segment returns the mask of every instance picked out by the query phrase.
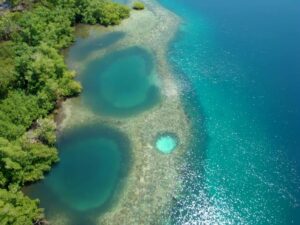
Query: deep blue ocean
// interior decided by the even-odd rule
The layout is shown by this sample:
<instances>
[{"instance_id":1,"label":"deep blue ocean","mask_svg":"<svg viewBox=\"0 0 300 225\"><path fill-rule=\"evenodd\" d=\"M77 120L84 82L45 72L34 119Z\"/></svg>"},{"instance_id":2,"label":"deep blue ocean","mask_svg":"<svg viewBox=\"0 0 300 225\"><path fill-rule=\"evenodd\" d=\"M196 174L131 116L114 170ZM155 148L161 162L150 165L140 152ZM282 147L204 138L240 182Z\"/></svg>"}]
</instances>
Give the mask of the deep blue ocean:
<instances>
[{"instance_id":1,"label":"deep blue ocean","mask_svg":"<svg viewBox=\"0 0 300 225\"><path fill-rule=\"evenodd\" d=\"M194 125L193 141L186 159L186 164L182 170L185 184L180 197L174 200L174 206L169 220L171 224L300 224L300 100L300 0L254 0L250 1L240 0L159 0L163 5L181 17L182 23L179 31L169 47L169 60L183 91L182 98Z\"/></svg>"}]
</instances>

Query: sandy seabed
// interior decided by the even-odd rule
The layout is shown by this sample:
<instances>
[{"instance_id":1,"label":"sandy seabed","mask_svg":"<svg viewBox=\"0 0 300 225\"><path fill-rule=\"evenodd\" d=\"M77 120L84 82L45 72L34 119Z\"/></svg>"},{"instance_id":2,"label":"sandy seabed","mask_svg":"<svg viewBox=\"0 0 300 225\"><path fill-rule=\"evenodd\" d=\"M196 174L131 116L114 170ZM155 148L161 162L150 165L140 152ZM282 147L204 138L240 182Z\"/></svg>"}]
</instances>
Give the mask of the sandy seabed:
<instances>
[{"instance_id":1,"label":"sandy seabed","mask_svg":"<svg viewBox=\"0 0 300 225\"><path fill-rule=\"evenodd\" d=\"M148 225L166 224L165 220L172 202L177 195L181 185L181 181L178 169L181 162L180 158L188 148L190 129L189 122L183 108L180 97L180 88L173 76L167 60L167 52L168 44L177 31L180 21L178 17L158 4L155 0L144 0L147 9L140 11L132 11L130 18L124 21L119 26L111 27L80 26L78 30L82 33L86 32L90 35L107 34L111 32L122 32L126 33L125 37L111 46L95 51L82 61L69 64L79 73L89 61L115 51L135 46L142 47L154 55L156 68L158 75L158 84L161 88L162 96L162 101L152 108L132 117L122 118L105 117L96 114L82 103L80 98L70 99L63 103L60 113L63 119L59 125L59 131L90 123L107 124L125 133L131 142L132 161L130 170L126 178L121 183L122 187L115 197L116 199L111 207L97 218L91 218L96 224L107 225ZM168 132L175 133L180 141L178 147L172 154L166 155L159 152L154 148L155 137L161 132ZM56 216L54 224L68 224L67 222L59 223L58 221L68 221L63 219L64 215Z\"/></svg>"}]
</instances>

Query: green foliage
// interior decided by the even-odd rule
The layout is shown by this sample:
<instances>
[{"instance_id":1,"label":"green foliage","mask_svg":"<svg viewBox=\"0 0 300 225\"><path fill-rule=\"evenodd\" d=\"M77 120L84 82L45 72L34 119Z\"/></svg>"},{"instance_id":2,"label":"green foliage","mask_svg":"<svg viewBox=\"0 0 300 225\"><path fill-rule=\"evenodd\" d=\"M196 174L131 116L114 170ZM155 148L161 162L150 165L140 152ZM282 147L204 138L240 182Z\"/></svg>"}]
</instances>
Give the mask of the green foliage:
<instances>
[{"instance_id":1,"label":"green foliage","mask_svg":"<svg viewBox=\"0 0 300 225\"><path fill-rule=\"evenodd\" d=\"M81 89L79 84L75 85L74 77L74 73L68 72L62 56L58 53L56 49L50 47L44 43L36 47L31 47L25 48L20 55L16 57L17 85L20 89L21 88L26 91L26 93L34 94L45 93L48 97L50 102L59 98L66 96L74 95L79 93Z\"/></svg>"},{"instance_id":2,"label":"green foliage","mask_svg":"<svg viewBox=\"0 0 300 225\"><path fill-rule=\"evenodd\" d=\"M13 140L19 137L31 126L32 122L42 116L46 115L48 111L44 108L42 104L40 104L39 97L31 95L26 95L20 91L14 91L9 93L7 98L6 98L0 102L0 137L4 137L10 140Z\"/></svg>"},{"instance_id":3,"label":"green foliage","mask_svg":"<svg viewBox=\"0 0 300 225\"><path fill-rule=\"evenodd\" d=\"M98 23L106 26L120 24L121 20L129 17L130 11L128 7L115 3L108 1L100 0L92 0L90 1L84 3L86 4L82 4L82 13L81 11L82 22L90 24L94 24Z\"/></svg>"},{"instance_id":4,"label":"green foliage","mask_svg":"<svg viewBox=\"0 0 300 225\"><path fill-rule=\"evenodd\" d=\"M75 73L67 69L60 51L70 45L74 41L73 26L77 22L92 24L112 25L120 23L122 19L129 17L129 8L107 0L9 0L16 10L22 10L22 12L9 12L1 16L0 21L0 145L0 225L30 225L40 221L43 217L42 210L38 209L38 202L31 200L19 191L27 183L34 182L43 178L45 172L49 171L52 164L58 161L57 151L54 147L56 140L56 127L52 117L47 116L54 108L57 101L66 97L78 95L81 91L81 85L74 79Z\"/></svg>"},{"instance_id":5,"label":"green foliage","mask_svg":"<svg viewBox=\"0 0 300 225\"><path fill-rule=\"evenodd\" d=\"M136 10L143 10L145 7L143 3L141 2L134 2L133 7L132 8Z\"/></svg>"},{"instance_id":6,"label":"green foliage","mask_svg":"<svg viewBox=\"0 0 300 225\"><path fill-rule=\"evenodd\" d=\"M57 152L55 148L52 148L40 143L33 143L25 138L22 138L14 142L10 142L4 138L0 138L0 164L2 175L2 181L1 188L7 188L12 184L16 187L21 186L29 182L33 182L43 178L43 174L51 169L51 165L58 160Z\"/></svg>"},{"instance_id":7,"label":"green foliage","mask_svg":"<svg viewBox=\"0 0 300 225\"><path fill-rule=\"evenodd\" d=\"M33 10L23 13L21 18L17 22L20 31L16 37L17 41L24 42L31 46L36 46L44 42L47 46L59 49L64 48L70 45L74 38L73 35L73 29L71 26L72 11L59 8L52 9L40 6Z\"/></svg>"},{"instance_id":8,"label":"green foliage","mask_svg":"<svg viewBox=\"0 0 300 225\"><path fill-rule=\"evenodd\" d=\"M0 20L0 40L9 40L12 38L13 34L17 32L18 28L17 24L16 23L16 18L17 14L13 13L6 13L3 15L1 15Z\"/></svg>"},{"instance_id":9,"label":"green foliage","mask_svg":"<svg viewBox=\"0 0 300 225\"><path fill-rule=\"evenodd\" d=\"M39 119L37 122L37 127L34 131L35 134L37 139L43 143L49 146L54 146L54 145L56 142L56 125L53 119L54 118L45 118L43 119Z\"/></svg>"},{"instance_id":10,"label":"green foliage","mask_svg":"<svg viewBox=\"0 0 300 225\"><path fill-rule=\"evenodd\" d=\"M22 192L18 191L8 191L4 189L0 189L0 225L32 225L36 221L41 221L43 217L43 210L39 209L37 200L32 200L25 196Z\"/></svg>"},{"instance_id":11,"label":"green foliage","mask_svg":"<svg viewBox=\"0 0 300 225\"><path fill-rule=\"evenodd\" d=\"M11 84L15 81L16 77L15 78L14 58L14 52L12 48L13 47L13 43L9 41L5 42L1 42L0 45L0 50L1 48L0 55L0 99L6 96Z\"/></svg>"}]
</instances>

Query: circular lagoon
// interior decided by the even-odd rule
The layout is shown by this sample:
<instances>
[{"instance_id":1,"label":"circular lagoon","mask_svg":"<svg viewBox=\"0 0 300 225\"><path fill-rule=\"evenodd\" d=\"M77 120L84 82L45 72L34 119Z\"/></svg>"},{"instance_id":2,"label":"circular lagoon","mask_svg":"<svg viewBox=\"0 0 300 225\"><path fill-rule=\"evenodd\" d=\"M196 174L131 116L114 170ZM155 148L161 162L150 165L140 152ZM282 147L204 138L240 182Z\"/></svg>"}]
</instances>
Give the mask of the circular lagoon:
<instances>
[{"instance_id":1,"label":"circular lagoon","mask_svg":"<svg viewBox=\"0 0 300 225\"><path fill-rule=\"evenodd\" d=\"M176 148L178 143L177 137L173 134L164 133L164 134L159 135L156 139L155 145L157 150L165 154L169 154L173 152Z\"/></svg>"},{"instance_id":2,"label":"circular lagoon","mask_svg":"<svg viewBox=\"0 0 300 225\"><path fill-rule=\"evenodd\" d=\"M115 116L120 117L133 115L148 109L157 103L160 99L160 93L159 88L157 85L157 76L154 68L152 55L144 49L137 47L132 47L127 49L111 53L103 58L92 61L86 68L88 68L82 75L81 77L84 90L82 94L83 100L95 111L103 115Z\"/></svg>"},{"instance_id":3,"label":"circular lagoon","mask_svg":"<svg viewBox=\"0 0 300 225\"><path fill-rule=\"evenodd\" d=\"M129 144L127 138L117 131L107 127L99 127L95 126L89 126L81 127L65 133L59 138L58 145L60 156L60 161L51 171L45 180L29 187L29 195L40 199L42 207L46 208L46 215L51 220L51 211L59 209L63 212L68 212L71 219L76 217L76 220L82 221L91 212L101 212L109 206L115 193L118 188L120 180L125 176L128 170L129 163Z\"/></svg>"}]
</instances>

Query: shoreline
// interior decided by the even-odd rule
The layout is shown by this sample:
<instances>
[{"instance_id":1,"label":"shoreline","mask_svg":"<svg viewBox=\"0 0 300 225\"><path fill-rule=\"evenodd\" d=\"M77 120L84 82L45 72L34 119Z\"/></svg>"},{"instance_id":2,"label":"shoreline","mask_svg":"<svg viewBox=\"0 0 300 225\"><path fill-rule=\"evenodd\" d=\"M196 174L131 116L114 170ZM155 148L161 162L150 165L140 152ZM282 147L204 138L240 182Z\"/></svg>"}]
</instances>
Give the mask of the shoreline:
<instances>
[{"instance_id":1,"label":"shoreline","mask_svg":"<svg viewBox=\"0 0 300 225\"><path fill-rule=\"evenodd\" d=\"M113 32L125 32L126 36L118 42L93 53L84 61L75 63L71 62L71 68L80 73L87 61L100 58L111 52L135 46L144 48L154 56L156 68L160 82L162 101L156 106L137 115L127 118L104 117L96 114L80 102L80 97L64 100L57 116L62 121L58 125L58 133L68 129L88 123L105 123L127 135L131 141L132 163L128 176L120 182L123 186L113 199L118 198L110 209L100 215L95 224L120 224L121 220L123 224L152 224L158 218L162 218L178 193L181 183L177 163L186 150L189 142L189 136L191 127L181 101L179 86L172 74L167 58L167 50L169 43L177 32L180 20L177 16L152 0L145 1L146 9L142 11L132 11L130 18L123 21L118 27L100 27L80 25L81 29L83 27L87 28L89 35L99 32L103 35ZM157 134L165 131L175 133L179 139L179 144L174 152L169 155L163 155L154 148L154 141ZM56 220L54 224L60 224ZM58 219L64 217L62 214Z\"/></svg>"}]
</instances>

